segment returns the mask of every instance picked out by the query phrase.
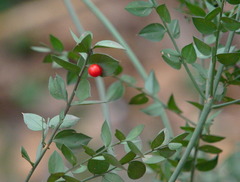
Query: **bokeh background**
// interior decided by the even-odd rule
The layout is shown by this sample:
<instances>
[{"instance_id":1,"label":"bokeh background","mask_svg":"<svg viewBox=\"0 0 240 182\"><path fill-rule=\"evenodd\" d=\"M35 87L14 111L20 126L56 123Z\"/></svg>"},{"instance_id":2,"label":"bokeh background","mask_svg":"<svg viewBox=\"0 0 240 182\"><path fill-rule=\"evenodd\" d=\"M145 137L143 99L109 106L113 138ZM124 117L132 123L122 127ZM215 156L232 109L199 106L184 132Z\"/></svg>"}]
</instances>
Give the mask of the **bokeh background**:
<instances>
[{"instance_id":1,"label":"bokeh background","mask_svg":"<svg viewBox=\"0 0 240 182\"><path fill-rule=\"evenodd\" d=\"M33 52L29 46L38 46L40 42L49 44L49 34L56 36L64 43L65 49L70 50L75 44L70 34L70 29L77 34L77 30L71 20L63 1L33 0L2 0L0 4L0 125L0 182L23 182L31 166L20 156L20 147L24 146L33 160L42 133L30 131L23 122L22 113L36 113L46 118L56 116L63 107L65 103L53 99L48 92L47 87L49 76L53 76L57 73L64 76L65 72L61 70L52 69L51 65L42 63L44 54ZM137 33L145 26L150 23L159 21L158 17L153 13L148 17L140 18L130 14L123 8L132 0L93 0L96 4L117 28L134 51L147 71L155 70L161 89L159 96L166 103L169 97L173 93L180 108L184 111L184 115L195 121L198 116L197 110L185 101L197 101L196 93L184 71L177 71L171 68L162 61L160 51L164 48L171 48L172 44L167 36L160 43L150 42L138 36ZM139 92L127 87L124 98L110 104L111 120L113 131L117 128L127 133L138 124L145 124L145 129L142 135L142 139L146 143L163 128L160 119L147 116L138 110L146 106L128 106L129 99ZM225 140L215 145L223 149L220 159L220 164L237 150L236 146L240 138L239 106L228 106L219 116L212 127L212 134L227 136ZM100 104L95 106L76 107L69 111L82 119L75 129L94 138L90 144L94 149L102 145L99 139L100 132L103 121ZM80 0L71 0L81 22L85 29L93 32L95 42L102 40L115 40L107 30ZM186 21L183 15L178 12L179 2L175 0L166 2L173 18L180 19L181 37L176 41L181 48L192 41L191 35L199 36L193 26ZM139 87L144 85L142 80L124 52L119 50L109 50L108 53L119 59L121 64L124 68L124 74L128 74L137 78ZM39 166L32 179L33 182L45 181L48 175L47 160L50 153L56 148L52 145L51 150ZM168 111L168 113L176 135L180 133L179 126L186 124L183 120ZM239 87L231 87L227 94L234 98L239 98ZM98 98L94 80L91 80L92 95ZM106 86L110 85L114 79L106 78ZM235 38L234 44L239 46L239 38ZM148 174L146 178L136 181L148 181ZM236 158L240 161L238 152ZM234 169L238 172L239 167ZM213 174L222 175L217 172ZM208 177L208 173L203 173Z\"/></svg>"}]
</instances>

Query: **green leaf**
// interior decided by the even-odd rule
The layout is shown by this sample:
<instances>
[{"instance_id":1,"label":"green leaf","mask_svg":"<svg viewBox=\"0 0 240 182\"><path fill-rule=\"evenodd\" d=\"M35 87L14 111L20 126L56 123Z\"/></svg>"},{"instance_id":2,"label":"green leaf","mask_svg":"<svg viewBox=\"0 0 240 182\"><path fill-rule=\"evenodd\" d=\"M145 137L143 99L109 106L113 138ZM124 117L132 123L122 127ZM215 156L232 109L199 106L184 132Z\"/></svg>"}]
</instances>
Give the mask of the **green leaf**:
<instances>
[{"instance_id":1,"label":"green leaf","mask_svg":"<svg viewBox=\"0 0 240 182\"><path fill-rule=\"evenodd\" d=\"M144 127L144 125L142 124L140 125L139 125L132 129L127 136L125 140L127 141L131 141L138 137L143 131Z\"/></svg>"},{"instance_id":2,"label":"green leaf","mask_svg":"<svg viewBox=\"0 0 240 182\"><path fill-rule=\"evenodd\" d=\"M33 46L31 46L31 48L33 51L45 53L50 53L51 51L51 49L47 47Z\"/></svg>"},{"instance_id":3,"label":"green leaf","mask_svg":"<svg viewBox=\"0 0 240 182\"><path fill-rule=\"evenodd\" d=\"M77 158L76 157L70 148L69 148L63 144L61 148L62 153L64 156L68 161L69 162L73 165L71 166L75 166L77 163Z\"/></svg>"},{"instance_id":4,"label":"green leaf","mask_svg":"<svg viewBox=\"0 0 240 182\"><path fill-rule=\"evenodd\" d=\"M91 156L94 156L96 153L94 150L86 145L83 145L83 147L85 151L85 153Z\"/></svg>"},{"instance_id":5,"label":"green leaf","mask_svg":"<svg viewBox=\"0 0 240 182\"><path fill-rule=\"evenodd\" d=\"M69 71L74 73L79 74L80 70L80 66L79 68L78 66L74 64L63 60L55 56L52 56L52 60L62 67Z\"/></svg>"},{"instance_id":6,"label":"green leaf","mask_svg":"<svg viewBox=\"0 0 240 182\"><path fill-rule=\"evenodd\" d=\"M103 177L101 182L124 182L124 181L118 174L112 173L106 173Z\"/></svg>"},{"instance_id":7,"label":"green leaf","mask_svg":"<svg viewBox=\"0 0 240 182\"><path fill-rule=\"evenodd\" d=\"M194 127L187 126L184 126L180 127L181 129L187 132L193 133L195 129Z\"/></svg>"},{"instance_id":8,"label":"green leaf","mask_svg":"<svg viewBox=\"0 0 240 182\"><path fill-rule=\"evenodd\" d=\"M169 99L168 102L167 106L168 108L169 109L177 113L182 113L182 112L176 104L173 94L172 94Z\"/></svg>"},{"instance_id":9,"label":"green leaf","mask_svg":"<svg viewBox=\"0 0 240 182\"><path fill-rule=\"evenodd\" d=\"M80 181L73 177L66 175L65 174L62 178L66 180L66 182L80 182Z\"/></svg>"},{"instance_id":10,"label":"green leaf","mask_svg":"<svg viewBox=\"0 0 240 182\"><path fill-rule=\"evenodd\" d=\"M54 49L55 50L61 52L64 50L64 47L61 41L56 37L52 35L50 35L50 40L51 44Z\"/></svg>"},{"instance_id":11,"label":"green leaf","mask_svg":"<svg viewBox=\"0 0 240 182\"><path fill-rule=\"evenodd\" d=\"M52 56L53 55L49 54L45 56L43 60L43 63L52 63L53 62L52 57Z\"/></svg>"},{"instance_id":12,"label":"green leaf","mask_svg":"<svg viewBox=\"0 0 240 182\"><path fill-rule=\"evenodd\" d=\"M119 62L115 59L107 55L103 54L92 54L89 58L89 64L97 64L101 66L102 70L102 75L100 76L112 76L114 74L117 69L119 65Z\"/></svg>"},{"instance_id":13,"label":"green leaf","mask_svg":"<svg viewBox=\"0 0 240 182\"><path fill-rule=\"evenodd\" d=\"M128 152L124 157L123 156L119 162L123 165L133 160L136 156L137 155L133 152L132 151Z\"/></svg>"},{"instance_id":14,"label":"green leaf","mask_svg":"<svg viewBox=\"0 0 240 182\"><path fill-rule=\"evenodd\" d=\"M66 79L67 85L75 84L77 82L78 76L78 75L72 72L68 71L67 74Z\"/></svg>"},{"instance_id":15,"label":"green leaf","mask_svg":"<svg viewBox=\"0 0 240 182\"><path fill-rule=\"evenodd\" d=\"M138 105L147 103L149 99L147 98L149 97L145 97L147 96L143 93L139 94L135 96L132 98L131 99L129 103L130 104L134 105Z\"/></svg>"},{"instance_id":16,"label":"green leaf","mask_svg":"<svg viewBox=\"0 0 240 182\"><path fill-rule=\"evenodd\" d=\"M217 166L218 160L218 156L216 156L216 157L212 159L207 161L208 160L203 160L199 161L196 165L196 168L200 171L209 171L213 169Z\"/></svg>"},{"instance_id":17,"label":"green leaf","mask_svg":"<svg viewBox=\"0 0 240 182\"><path fill-rule=\"evenodd\" d=\"M221 11L221 9L222 8L218 7L214 9L205 16L205 19L209 21L213 20Z\"/></svg>"},{"instance_id":18,"label":"green leaf","mask_svg":"<svg viewBox=\"0 0 240 182\"><path fill-rule=\"evenodd\" d=\"M145 156L144 160L143 160L145 164L156 164L166 160L164 157L160 156L148 155L150 156Z\"/></svg>"},{"instance_id":19,"label":"green leaf","mask_svg":"<svg viewBox=\"0 0 240 182\"><path fill-rule=\"evenodd\" d=\"M112 155L107 153L103 153L103 155L106 161L112 165L118 168L120 168L124 170L125 170L125 169L121 163Z\"/></svg>"},{"instance_id":20,"label":"green leaf","mask_svg":"<svg viewBox=\"0 0 240 182\"><path fill-rule=\"evenodd\" d=\"M49 79L48 90L49 88L50 93L54 98L59 100L63 100L67 101L68 99L67 93L64 81L61 76L57 75L56 76L54 79L51 77Z\"/></svg>"},{"instance_id":21,"label":"green leaf","mask_svg":"<svg viewBox=\"0 0 240 182\"><path fill-rule=\"evenodd\" d=\"M170 150L177 150L181 148L182 146L182 144L180 143L169 143L168 146Z\"/></svg>"},{"instance_id":22,"label":"green leaf","mask_svg":"<svg viewBox=\"0 0 240 182\"><path fill-rule=\"evenodd\" d=\"M89 172L93 173L94 174L101 174L105 173L108 169L110 165L105 159L102 160L94 159L95 158L91 159L88 162L88 166L87 164Z\"/></svg>"},{"instance_id":23,"label":"green leaf","mask_svg":"<svg viewBox=\"0 0 240 182\"><path fill-rule=\"evenodd\" d=\"M210 145L203 145L198 148L200 151L206 152L205 153L218 154L222 152L222 150L214 146Z\"/></svg>"},{"instance_id":24,"label":"green leaf","mask_svg":"<svg viewBox=\"0 0 240 182\"><path fill-rule=\"evenodd\" d=\"M163 143L165 139L165 133L166 129L163 129L163 131L162 129L151 143L151 149L153 149L153 150L161 146Z\"/></svg>"},{"instance_id":25,"label":"green leaf","mask_svg":"<svg viewBox=\"0 0 240 182\"><path fill-rule=\"evenodd\" d=\"M164 22L169 23L171 22L171 17L169 12L165 4L161 4L163 5L158 6L156 9L157 12L160 17Z\"/></svg>"},{"instance_id":26,"label":"green leaf","mask_svg":"<svg viewBox=\"0 0 240 182\"><path fill-rule=\"evenodd\" d=\"M48 177L47 182L55 182L63 176L64 176L65 173L56 173L52 174Z\"/></svg>"},{"instance_id":27,"label":"green leaf","mask_svg":"<svg viewBox=\"0 0 240 182\"><path fill-rule=\"evenodd\" d=\"M92 100L86 100L84 101L80 101L82 102L76 101L72 102L71 106L72 104L72 106L77 105L92 105L106 103L106 101Z\"/></svg>"},{"instance_id":28,"label":"green leaf","mask_svg":"<svg viewBox=\"0 0 240 182\"><path fill-rule=\"evenodd\" d=\"M175 150L171 150L170 148L166 146L167 147L165 147L158 149L158 153L162 156L166 158L168 158L175 154L177 152Z\"/></svg>"},{"instance_id":29,"label":"green leaf","mask_svg":"<svg viewBox=\"0 0 240 182\"><path fill-rule=\"evenodd\" d=\"M79 100L77 101L81 102L90 97L91 95L91 87L89 81L86 79L82 79L79 83L79 84L75 93Z\"/></svg>"},{"instance_id":30,"label":"green leaf","mask_svg":"<svg viewBox=\"0 0 240 182\"><path fill-rule=\"evenodd\" d=\"M61 157L57 151L54 151L50 157L48 163L48 169L49 173L53 174L54 173L64 172L64 166L65 168L63 161Z\"/></svg>"},{"instance_id":31,"label":"green leaf","mask_svg":"<svg viewBox=\"0 0 240 182\"><path fill-rule=\"evenodd\" d=\"M45 119L38 115L30 113L22 113L23 115L24 122L30 130L36 131L40 131L46 128L46 126Z\"/></svg>"},{"instance_id":32,"label":"green leaf","mask_svg":"<svg viewBox=\"0 0 240 182\"><path fill-rule=\"evenodd\" d=\"M228 3L234 5L240 4L240 1L238 0L227 0Z\"/></svg>"},{"instance_id":33,"label":"green leaf","mask_svg":"<svg viewBox=\"0 0 240 182\"><path fill-rule=\"evenodd\" d=\"M193 22L193 23L197 30L201 33L206 35L211 34L215 32L217 28L215 24L212 22L203 18L195 17L192 18Z\"/></svg>"},{"instance_id":34,"label":"green leaf","mask_svg":"<svg viewBox=\"0 0 240 182\"><path fill-rule=\"evenodd\" d=\"M175 19L176 20L172 20L170 24L168 25L170 32L172 35L174 39L176 39L180 37L180 30L179 21Z\"/></svg>"},{"instance_id":35,"label":"green leaf","mask_svg":"<svg viewBox=\"0 0 240 182\"><path fill-rule=\"evenodd\" d=\"M173 68L179 70L181 67L180 56L178 52L174 50L170 49L164 49L161 51L163 60L169 65Z\"/></svg>"},{"instance_id":36,"label":"green leaf","mask_svg":"<svg viewBox=\"0 0 240 182\"><path fill-rule=\"evenodd\" d=\"M79 40L81 42L74 48L74 52L81 52L88 53L91 49L92 37L93 37L91 32L84 32L81 36Z\"/></svg>"},{"instance_id":37,"label":"green leaf","mask_svg":"<svg viewBox=\"0 0 240 182\"><path fill-rule=\"evenodd\" d=\"M84 145L87 145L91 139L90 137L85 135L81 133L76 133L76 131L71 129L67 129L69 130L63 130L58 133L54 138L53 142L55 142L60 149L63 144L67 146L68 148L73 149L81 148L83 144Z\"/></svg>"},{"instance_id":38,"label":"green leaf","mask_svg":"<svg viewBox=\"0 0 240 182\"><path fill-rule=\"evenodd\" d=\"M206 14L204 10L200 7L196 5L192 4L188 2L186 2L186 5L192 15L199 16L200 16L204 17Z\"/></svg>"},{"instance_id":39,"label":"green leaf","mask_svg":"<svg viewBox=\"0 0 240 182\"><path fill-rule=\"evenodd\" d=\"M118 43L114 41L108 40L102 40L104 41L100 41L95 44L93 48L93 49L98 48L110 48L121 49L125 49L123 46Z\"/></svg>"},{"instance_id":40,"label":"green leaf","mask_svg":"<svg viewBox=\"0 0 240 182\"><path fill-rule=\"evenodd\" d=\"M106 97L107 101L112 101L120 99L123 95L125 91L125 87L123 85L121 81L117 81L112 84L110 86L107 90Z\"/></svg>"},{"instance_id":41,"label":"green leaf","mask_svg":"<svg viewBox=\"0 0 240 182\"><path fill-rule=\"evenodd\" d=\"M108 123L106 122L108 121L105 121L102 126L101 133L101 137L103 142L106 147L110 146L111 145L112 137L111 131Z\"/></svg>"},{"instance_id":42,"label":"green leaf","mask_svg":"<svg viewBox=\"0 0 240 182\"><path fill-rule=\"evenodd\" d=\"M226 17L222 17L221 20L223 25L227 30L231 31L235 31L239 29L240 27L240 22L234 19Z\"/></svg>"},{"instance_id":43,"label":"green leaf","mask_svg":"<svg viewBox=\"0 0 240 182\"><path fill-rule=\"evenodd\" d=\"M145 83L144 87L147 92L153 95L154 95L159 92L160 88L154 72L155 71L151 71L146 80Z\"/></svg>"},{"instance_id":44,"label":"green leaf","mask_svg":"<svg viewBox=\"0 0 240 182\"><path fill-rule=\"evenodd\" d=\"M141 1L132 1L134 2L130 2L125 8L128 12L134 15L142 17L147 16L152 12L153 4L149 2Z\"/></svg>"},{"instance_id":45,"label":"green leaf","mask_svg":"<svg viewBox=\"0 0 240 182\"><path fill-rule=\"evenodd\" d=\"M79 122L80 118L76 117L77 116L67 114L64 119L60 127L60 129L65 128L69 128L75 125ZM58 115L54 117L50 120L48 125L50 126L48 127L54 128L59 124L60 120L60 119L59 115Z\"/></svg>"},{"instance_id":46,"label":"green leaf","mask_svg":"<svg viewBox=\"0 0 240 182\"><path fill-rule=\"evenodd\" d=\"M124 74L122 75L121 75L120 79L124 82L128 83L126 84L134 85L136 83L136 79L133 77L129 75Z\"/></svg>"},{"instance_id":47,"label":"green leaf","mask_svg":"<svg viewBox=\"0 0 240 182\"><path fill-rule=\"evenodd\" d=\"M203 105L200 104L196 102L190 101L186 101L191 104L200 110L204 109L203 108Z\"/></svg>"},{"instance_id":48,"label":"green leaf","mask_svg":"<svg viewBox=\"0 0 240 182\"><path fill-rule=\"evenodd\" d=\"M24 147L21 147L21 154L24 159L26 159L33 167L34 164L31 160L27 152Z\"/></svg>"},{"instance_id":49,"label":"green leaf","mask_svg":"<svg viewBox=\"0 0 240 182\"><path fill-rule=\"evenodd\" d=\"M195 37L193 37L194 41L194 43L196 46L199 52L206 56L207 56L211 55L212 51L211 47L202 41Z\"/></svg>"},{"instance_id":50,"label":"green leaf","mask_svg":"<svg viewBox=\"0 0 240 182\"><path fill-rule=\"evenodd\" d=\"M161 116L164 108L163 107L161 103L157 102L154 103L143 109L141 109L141 111L148 115L153 116Z\"/></svg>"},{"instance_id":51,"label":"green leaf","mask_svg":"<svg viewBox=\"0 0 240 182\"><path fill-rule=\"evenodd\" d=\"M116 129L115 136L119 141L122 141L126 139L125 135L120 131L121 130Z\"/></svg>"},{"instance_id":52,"label":"green leaf","mask_svg":"<svg viewBox=\"0 0 240 182\"><path fill-rule=\"evenodd\" d=\"M140 161L132 161L129 163L128 170L128 177L131 179L135 179L133 180L141 178L145 173L146 171L146 167L144 163Z\"/></svg>"},{"instance_id":53,"label":"green leaf","mask_svg":"<svg viewBox=\"0 0 240 182\"><path fill-rule=\"evenodd\" d=\"M197 56L193 45L192 43L187 45L182 49L181 54L184 59L186 63L192 64L193 63L197 60Z\"/></svg>"},{"instance_id":54,"label":"green leaf","mask_svg":"<svg viewBox=\"0 0 240 182\"><path fill-rule=\"evenodd\" d=\"M154 23L150 24L145 27L139 32L139 36L144 37L144 38L149 40L152 41L161 41L163 38L166 31L166 30L163 25L162 25L158 23Z\"/></svg>"},{"instance_id":55,"label":"green leaf","mask_svg":"<svg viewBox=\"0 0 240 182\"><path fill-rule=\"evenodd\" d=\"M80 61L79 60L79 59L83 59L85 58L81 58L83 57L78 53L72 51L68 51L70 52L67 52L67 56L68 60L72 60L76 62Z\"/></svg>"},{"instance_id":56,"label":"green leaf","mask_svg":"<svg viewBox=\"0 0 240 182\"><path fill-rule=\"evenodd\" d=\"M134 143L130 141L127 141L127 144L131 151L137 155L138 155L143 158L144 156L144 155Z\"/></svg>"},{"instance_id":57,"label":"green leaf","mask_svg":"<svg viewBox=\"0 0 240 182\"><path fill-rule=\"evenodd\" d=\"M184 139L188 136L189 136L189 133L184 133L180 134L173 138L170 142L173 143L182 143Z\"/></svg>"},{"instance_id":58,"label":"green leaf","mask_svg":"<svg viewBox=\"0 0 240 182\"><path fill-rule=\"evenodd\" d=\"M80 42L79 38L70 28L70 32L73 39L77 44Z\"/></svg>"},{"instance_id":59,"label":"green leaf","mask_svg":"<svg viewBox=\"0 0 240 182\"><path fill-rule=\"evenodd\" d=\"M224 65L227 66L235 64L240 60L240 53L221 53L223 54L218 54L216 55L219 62Z\"/></svg>"},{"instance_id":60,"label":"green leaf","mask_svg":"<svg viewBox=\"0 0 240 182\"><path fill-rule=\"evenodd\" d=\"M206 142L211 143L215 143L220 141L224 139L225 139L225 137L213 135L201 135L201 139Z\"/></svg>"},{"instance_id":61,"label":"green leaf","mask_svg":"<svg viewBox=\"0 0 240 182\"><path fill-rule=\"evenodd\" d=\"M87 166L83 165L79 166L78 168L74 167L75 170L71 171L73 172L71 173L78 174L85 172L87 170Z\"/></svg>"},{"instance_id":62,"label":"green leaf","mask_svg":"<svg viewBox=\"0 0 240 182\"><path fill-rule=\"evenodd\" d=\"M213 33L212 35L208 35L203 38L205 43L209 45L210 44L214 44L216 41L216 37Z\"/></svg>"}]
</instances>

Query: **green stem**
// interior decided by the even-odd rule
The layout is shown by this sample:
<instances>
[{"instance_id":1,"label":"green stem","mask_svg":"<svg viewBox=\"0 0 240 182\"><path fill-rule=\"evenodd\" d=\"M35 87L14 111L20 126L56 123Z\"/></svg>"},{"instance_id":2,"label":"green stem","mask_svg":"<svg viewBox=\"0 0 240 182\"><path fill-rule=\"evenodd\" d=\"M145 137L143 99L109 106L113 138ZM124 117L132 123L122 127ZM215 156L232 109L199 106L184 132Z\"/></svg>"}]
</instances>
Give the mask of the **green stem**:
<instances>
[{"instance_id":1,"label":"green stem","mask_svg":"<svg viewBox=\"0 0 240 182\"><path fill-rule=\"evenodd\" d=\"M105 93L106 93L105 89L105 85L103 79L100 77L98 77L94 80L96 80L96 84L98 89L100 100L106 100L106 96ZM102 109L104 116L104 121L105 119L108 123L108 124L112 123L110 121L110 117L109 108L107 103L102 103L104 104L100 104L102 105Z\"/></svg>"},{"instance_id":2,"label":"green stem","mask_svg":"<svg viewBox=\"0 0 240 182\"><path fill-rule=\"evenodd\" d=\"M85 182L95 178L103 176L103 174L96 174L98 175L94 175L86 178L82 180L81 181L81 182ZM155 150L149 150L145 152L144 155L147 155L155 151ZM112 171L118 167L112 167L112 168L105 172L105 174L106 174ZM165 145L161 146L161 147L157 149L158 150L162 148L164 148L168 145ZM141 158L142 157L138 156L133 159L134 160L136 160Z\"/></svg>"},{"instance_id":3,"label":"green stem","mask_svg":"<svg viewBox=\"0 0 240 182\"><path fill-rule=\"evenodd\" d=\"M114 26L106 17L95 5L95 4L90 1L92 0L82 0L85 4L97 17L105 26L111 33L120 44L125 47L126 51L127 54L130 59L138 72L143 79L146 80L147 76L147 74L144 68L132 50Z\"/></svg>"},{"instance_id":4,"label":"green stem","mask_svg":"<svg viewBox=\"0 0 240 182\"><path fill-rule=\"evenodd\" d=\"M84 33L85 30L84 29L74 9L70 0L64 0L64 2L70 16L80 35ZM98 90L97 88L100 98L100 100L105 100L105 85L103 79L100 77L99 77L95 79L96 83ZM103 114L104 116L104 118L108 123L110 127L110 117L108 105L107 103L102 103L101 105Z\"/></svg>"},{"instance_id":5,"label":"green stem","mask_svg":"<svg viewBox=\"0 0 240 182\"><path fill-rule=\"evenodd\" d=\"M167 105L162 102L157 96L150 94L144 89L140 87L135 86L135 85L125 81L125 80L120 78L120 77L115 76L116 79L120 80L120 81L125 83L129 86L137 90L142 93L143 93L147 96L154 100L155 100L161 104L164 108L165 109L167 109L172 112L174 113L187 122L193 125L194 126L196 126L196 123L192 121L180 113L178 112L174 112L174 111L169 109L168 108Z\"/></svg>"},{"instance_id":6,"label":"green stem","mask_svg":"<svg viewBox=\"0 0 240 182\"><path fill-rule=\"evenodd\" d=\"M113 25L100 10L96 7L94 3L91 2L91 0L83 0L83 2L97 17L105 26L120 44L125 47L126 51L127 54L130 60L144 81L145 80L147 79L147 74L144 68L132 50L127 43L120 34L117 30ZM168 118L165 111L163 111L160 117L161 117L164 127L166 127L168 130L171 137L173 137L173 131Z\"/></svg>"},{"instance_id":7,"label":"green stem","mask_svg":"<svg viewBox=\"0 0 240 182\"><path fill-rule=\"evenodd\" d=\"M195 147L193 158L193 162L191 172L190 178L190 182L194 182L195 170L195 166L197 161L198 149L199 141L199 137L198 137L196 146Z\"/></svg>"},{"instance_id":8,"label":"green stem","mask_svg":"<svg viewBox=\"0 0 240 182\"><path fill-rule=\"evenodd\" d=\"M221 76L224 68L224 65L220 63L218 64L220 64L218 69L216 75L214 82L214 95L216 92L217 88L220 81ZM228 36L228 37L224 51L225 52L229 52L231 47L232 42L235 34L235 31L231 31ZM237 13L236 20L238 21L240 17L240 6L239 5L237 9Z\"/></svg>"},{"instance_id":9,"label":"green stem","mask_svg":"<svg viewBox=\"0 0 240 182\"><path fill-rule=\"evenodd\" d=\"M71 104L75 95L75 93L80 82L87 63L88 57L84 62L83 66L80 72L76 83L70 97L68 101L65 109L64 112L62 120L61 120L52 133L49 140L48 141L45 147L38 158L36 160L27 177L25 181L26 182L28 182L30 179L33 173L42 159L46 152L50 147L50 146L52 143L55 136L59 129L71 106ZM89 55L88 56L89 58Z\"/></svg>"},{"instance_id":10,"label":"green stem","mask_svg":"<svg viewBox=\"0 0 240 182\"><path fill-rule=\"evenodd\" d=\"M73 23L74 21L74 25L75 25L77 30L80 35L84 33L84 29L80 22L74 9L71 2L69 1L71 0L63 0L65 5L67 9L69 14L70 14L70 18L71 16Z\"/></svg>"},{"instance_id":11,"label":"green stem","mask_svg":"<svg viewBox=\"0 0 240 182\"><path fill-rule=\"evenodd\" d=\"M202 131L202 129L205 123L212 106L213 100L212 98L209 98L205 104L198 122L196 127L191 138L187 147L176 168L169 180L169 182L175 182L181 171L191 152L193 148L196 144L196 142Z\"/></svg>"},{"instance_id":12,"label":"green stem","mask_svg":"<svg viewBox=\"0 0 240 182\"><path fill-rule=\"evenodd\" d=\"M224 103L215 105L213 105L212 109L216 109L226 106L234 104L240 103L240 99L239 99L237 100L236 100Z\"/></svg>"},{"instance_id":13,"label":"green stem","mask_svg":"<svg viewBox=\"0 0 240 182\"><path fill-rule=\"evenodd\" d=\"M187 73L193 84L195 88L202 97L205 98L204 94L203 94L198 85L191 72L187 64L183 61L182 62L182 63ZM179 48L172 34L169 29L167 24L161 19L161 17L159 18L163 21L162 22L167 31L167 35L168 34L170 38L172 43L173 43L174 47L179 54L181 55L180 49Z\"/></svg>"},{"instance_id":14,"label":"green stem","mask_svg":"<svg viewBox=\"0 0 240 182\"><path fill-rule=\"evenodd\" d=\"M214 96L213 92L214 88L213 89L214 81L215 72L216 62L216 57L219 43L220 39L221 20L223 12L224 4L225 4L225 0L223 0L222 3L221 7L221 11L220 13L217 27L216 38L215 46L213 48L212 56L212 60L210 66L208 74L208 78L206 88L206 96L207 98L211 96L212 97Z\"/></svg>"}]
</instances>

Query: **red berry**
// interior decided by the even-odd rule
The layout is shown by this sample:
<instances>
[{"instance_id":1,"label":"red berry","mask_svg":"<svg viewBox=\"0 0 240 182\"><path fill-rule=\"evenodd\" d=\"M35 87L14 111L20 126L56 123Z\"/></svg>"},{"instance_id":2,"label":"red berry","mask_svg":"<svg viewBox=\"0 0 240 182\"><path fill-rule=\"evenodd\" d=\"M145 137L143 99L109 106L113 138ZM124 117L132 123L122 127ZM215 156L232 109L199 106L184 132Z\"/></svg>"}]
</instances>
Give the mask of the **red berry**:
<instances>
[{"instance_id":1,"label":"red berry","mask_svg":"<svg viewBox=\"0 0 240 182\"><path fill-rule=\"evenodd\" d=\"M97 77L101 75L102 74L102 70L101 66L100 66L97 64L93 64L89 66L88 71L89 75L93 77Z\"/></svg>"}]
</instances>

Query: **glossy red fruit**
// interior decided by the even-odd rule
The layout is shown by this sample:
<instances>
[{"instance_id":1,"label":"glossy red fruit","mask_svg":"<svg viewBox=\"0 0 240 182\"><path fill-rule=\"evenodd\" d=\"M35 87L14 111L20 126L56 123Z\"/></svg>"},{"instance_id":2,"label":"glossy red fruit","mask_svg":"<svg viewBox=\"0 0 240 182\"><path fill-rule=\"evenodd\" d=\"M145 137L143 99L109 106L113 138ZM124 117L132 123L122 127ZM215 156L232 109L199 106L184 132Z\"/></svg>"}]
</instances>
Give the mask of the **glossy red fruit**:
<instances>
[{"instance_id":1,"label":"glossy red fruit","mask_svg":"<svg viewBox=\"0 0 240 182\"><path fill-rule=\"evenodd\" d=\"M102 72L102 70L101 66L100 66L97 64L93 64L89 66L88 71L89 75L93 77L96 77L101 76Z\"/></svg>"}]
</instances>

